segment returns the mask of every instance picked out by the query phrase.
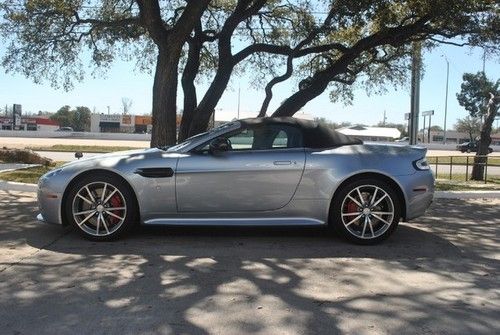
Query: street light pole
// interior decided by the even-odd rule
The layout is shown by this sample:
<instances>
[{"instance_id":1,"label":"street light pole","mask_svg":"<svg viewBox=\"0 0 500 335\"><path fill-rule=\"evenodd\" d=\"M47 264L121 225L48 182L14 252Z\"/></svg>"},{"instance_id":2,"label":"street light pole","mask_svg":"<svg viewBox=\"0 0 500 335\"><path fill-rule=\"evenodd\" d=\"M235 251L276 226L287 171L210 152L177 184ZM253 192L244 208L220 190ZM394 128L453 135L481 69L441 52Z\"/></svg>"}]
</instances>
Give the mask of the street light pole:
<instances>
[{"instance_id":1,"label":"street light pole","mask_svg":"<svg viewBox=\"0 0 500 335\"><path fill-rule=\"evenodd\" d=\"M240 87L239 85L238 92L238 98L237 113L237 119L240 119Z\"/></svg>"},{"instance_id":2,"label":"street light pole","mask_svg":"<svg viewBox=\"0 0 500 335\"><path fill-rule=\"evenodd\" d=\"M419 103L420 93L420 86L421 64L421 46L420 42L414 42L412 48L412 59L411 82L411 104L409 120L409 144L413 145L417 144L418 132Z\"/></svg>"},{"instance_id":3,"label":"street light pole","mask_svg":"<svg viewBox=\"0 0 500 335\"><path fill-rule=\"evenodd\" d=\"M446 126L447 120L447 112L448 94L449 74L449 62L445 55L444 57L445 58L447 65L446 85L445 104L445 108L444 125L444 129L443 144L446 144L447 140L447 133L446 135L447 128L447 124Z\"/></svg>"}]
</instances>

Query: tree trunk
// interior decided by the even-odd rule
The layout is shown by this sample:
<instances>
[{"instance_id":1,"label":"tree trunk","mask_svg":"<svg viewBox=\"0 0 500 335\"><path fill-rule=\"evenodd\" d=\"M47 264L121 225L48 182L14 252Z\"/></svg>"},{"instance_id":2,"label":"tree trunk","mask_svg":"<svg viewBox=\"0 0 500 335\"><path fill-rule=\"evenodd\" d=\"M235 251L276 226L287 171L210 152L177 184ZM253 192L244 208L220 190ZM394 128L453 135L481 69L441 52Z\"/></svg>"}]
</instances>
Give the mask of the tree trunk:
<instances>
[{"instance_id":1,"label":"tree trunk","mask_svg":"<svg viewBox=\"0 0 500 335\"><path fill-rule=\"evenodd\" d=\"M188 59L183 72L181 81L184 94L184 99L183 114L179 131L179 135L178 142L184 141L189 136L189 132L197 104L197 99L196 88L194 84L194 81L198 72L200 64L200 53L202 48L203 42L199 40L194 40L189 43Z\"/></svg>"},{"instance_id":2,"label":"tree trunk","mask_svg":"<svg viewBox=\"0 0 500 335\"><path fill-rule=\"evenodd\" d=\"M488 111L487 116L485 120L481 129L480 138L480 142L477 149L476 155L474 159L474 164L471 175L471 180L484 180L484 174L485 164L487 160L486 156L489 152L488 149L491 142L491 135L492 125L496 116L498 108L497 102L493 94L488 104Z\"/></svg>"},{"instance_id":3,"label":"tree trunk","mask_svg":"<svg viewBox=\"0 0 500 335\"><path fill-rule=\"evenodd\" d=\"M357 53L352 52L348 54L345 54L337 61L335 65L317 73L310 79L305 88L301 89L299 84L299 91L295 93L285 100L276 110L272 115L273 117L292 116L302 108L307 103L311 100L322 94L328 86L329 83L337 76L347 71L349 64L355 59L359 52Z\"/></svg>"},{"instance_id":4,"label":"tree trunk","mask_svg":"<svg viewBox=\"0 0 500 335\"><path fill-rule=\"evenodd\" d=\"M159 48L153 88L152 116L153 120L153 126L150 146L155 147L173 145L176 143L176 102L178 71L178 66L180 55L180 51L170 49L166 46Z\"/></svg>"},{"instance_id":5,"label":"tree trunk","mask_svg":"<svg viewBox=\"0 0 500 335\"><path fill-rule=\"evenodd\" d=\"M189 136L193 136L207 130L208 124L217 104L224 92L230 79L233 67L232 63L227 65L223 68L219 68L215 77L206 93L196 109L195 110L189 133Z\"/></svg>"},{"instance_id":6,"label":"tree trunk","mask_svg":"<svg viewBox=\"0 0 500 335\"><path fill-rule=\"evenodd\" d=\"M328 85L329 81L325 79L326 80L313 80L309 86L304 89L300 90L292 95L283 102L276 110L272 115L274 117L289 116L293 116L297 112L308 102L323 93Z\"/></svg>"}]
</instances>

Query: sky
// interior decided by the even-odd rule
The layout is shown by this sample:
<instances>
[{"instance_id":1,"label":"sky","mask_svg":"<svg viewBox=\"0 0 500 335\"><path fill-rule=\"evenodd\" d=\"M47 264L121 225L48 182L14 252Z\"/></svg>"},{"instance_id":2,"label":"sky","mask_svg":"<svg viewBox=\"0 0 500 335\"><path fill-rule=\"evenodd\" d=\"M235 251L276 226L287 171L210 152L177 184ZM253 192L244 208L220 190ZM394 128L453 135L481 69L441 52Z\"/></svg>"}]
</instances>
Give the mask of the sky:
<instances>
[{"instance_id":1,"label":"sky","mask_svg":"<svg viewBox=\"0 0 500 335\"><path fill-rule=\"evenodd\" d=\"M77 83L70 92L52 88L48 82L37 84L19 74L6 73L4 68L0 68L0 106L22 104L24 112L50 111L55 112L63 105L78 106L86 106L97 112L108 113L108 107L111 113L121 113L123 96L133 101L131 114L143 114L151 112L151 95L153 80L152 75L138 72L132 62L116 61L107 73L106 77L92 78L89 69L85 81ZM451 129L458 118L462 118L468 114L457 102L456 95L459 91L463 73L481 71L483 66L483 57L482 50L444 45L422 55L425 71L420 90L420 111L435 110L431 124L443 127L444 123L445 90L446 86L446 58L449 62L449 82L447 128ZM361 89L356 90L353 104L347 106L342 103L332 103L326 90L322 95L311 101L303 108L303 112L314 117L323 117L333 122L349 122L353 124L361 124L374 125L383 120L385 110L388 123L405 123L404 114L409 112L410 106L409 86L396 89L389 87L387 93L369 96ZM220 101L216 109L216 120L230 120L237 117L238 95L238 86L240 89L240 117L253 117L260 108L264 95L263 90L255 90L249 85L250 75L243 75L233 79L231 84ZM294 83L288 82L275 87L275 96L269 109L271 111L295 90ZM498 79L500 75L500 64L497 59L487 59L485 65L486 75L491 79ZM179 88L178 105L182 109L182 90ZM207 85L202 83L197 91L203 92ZM4 46L0 44L0 57L4 52Z\"/></svg>"}]
</instances>

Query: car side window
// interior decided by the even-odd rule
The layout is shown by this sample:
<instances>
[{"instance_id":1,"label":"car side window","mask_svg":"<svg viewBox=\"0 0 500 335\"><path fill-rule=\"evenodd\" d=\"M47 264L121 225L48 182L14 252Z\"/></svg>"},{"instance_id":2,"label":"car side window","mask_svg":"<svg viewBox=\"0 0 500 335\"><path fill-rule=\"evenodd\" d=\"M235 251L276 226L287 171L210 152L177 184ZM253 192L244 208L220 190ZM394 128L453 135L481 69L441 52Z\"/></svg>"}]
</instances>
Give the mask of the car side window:
<instances>
[{"instance_id":1,"label":"car side window","mask_svg":"<svg viewBox=\"0 0 500 335\"><path fill-rule=\"evenodd\" d=\"M303 147L302 132L296 127L285 125L273 124L275 125L260 125L253 128L254 136L253 134L252 150L259 150L282 149Z\"/></svg>"},{"instance_id":2,"label":"car side window","mask_svg":"<svg viewBox=\"0 0 500 335\"><path fill-rule=\"evenodd\" d=\"M288 138L286 133L282 130L279 131L279 132L274 139L274 140L272 144L272 148L287 148L288 146Z\"/></svg>"},{"instance_id":3,"label":"car side window","mask_svg":"<svg viewBox=\"0 0 500 335\"><path fill-rule=\"evenodd\" d=\"M247 150L251 150L254 139L254 133L253 129L244 129L239 132L228 137L227 137L231 143L232 151Z\"/></svg>"},{"instance_id":4,"label":"car side window","mask_svg":"<svg viewBox=\"0 0 500 335\"><path fill-rule=\"evenodd\" d=\"M298 148L303 147L302 131L296 127L285 125L274 124L272 125L260 125L252 126L224 135L231 142L231 147L230 151L251 151L277 149ZM196 151L202 153L207 152L209 147L209 143L206 143Z\"/></svg>"}]
</instances>

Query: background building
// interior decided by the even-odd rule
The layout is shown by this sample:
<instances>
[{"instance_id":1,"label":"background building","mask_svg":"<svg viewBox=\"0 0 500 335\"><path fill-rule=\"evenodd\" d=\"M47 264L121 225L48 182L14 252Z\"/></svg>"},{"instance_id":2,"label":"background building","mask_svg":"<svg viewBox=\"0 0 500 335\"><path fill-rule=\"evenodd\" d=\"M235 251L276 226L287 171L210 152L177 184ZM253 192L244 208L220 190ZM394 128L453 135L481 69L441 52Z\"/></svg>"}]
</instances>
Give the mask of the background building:
<instances>
[{"instance_id":1,"label":"background building","mask_svg":"<svg viewBox=\"0 0 500 335\"><path fill-rule=\"evenodd\" d=\"M470 141L470 134L462 132L458 132L454 130L447 130L446 135L446 144L459 144ZM430 139L431 139L430 143L443 143L444 139L444 131L430 131ZM500 133L492 133L491 135L492 141L491 145L500 145ZM427 136L426 139L427 141Z\"/></svg>"},{"instance_id":2,"label":"background building","mask_svg":"<svg viewBox=\"0 0 500 335\"><path fill-rule=\"evenodd\" d=\"M53 131L59 129L59 124L56 122L45 116L26 116L20 118L19 125L17 125L16 130L27 131ZM13 130L13 117L0 117L0 130Z\"/></svg>"},{"instance_id":3,"label":"background building","mask_svg":"<svg viewBox=\"0 0 500 335\"><path fill-rule=\"evenodd\" d=\"M152 117L148 115L113 114L91 114L91 121L90 130L91 132L122 133L150 133L152 128ZM177 115L177 129L179 128L182 115Z\"/></svg>"}]
</instances>

